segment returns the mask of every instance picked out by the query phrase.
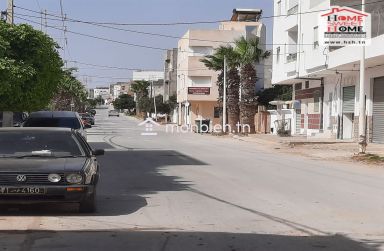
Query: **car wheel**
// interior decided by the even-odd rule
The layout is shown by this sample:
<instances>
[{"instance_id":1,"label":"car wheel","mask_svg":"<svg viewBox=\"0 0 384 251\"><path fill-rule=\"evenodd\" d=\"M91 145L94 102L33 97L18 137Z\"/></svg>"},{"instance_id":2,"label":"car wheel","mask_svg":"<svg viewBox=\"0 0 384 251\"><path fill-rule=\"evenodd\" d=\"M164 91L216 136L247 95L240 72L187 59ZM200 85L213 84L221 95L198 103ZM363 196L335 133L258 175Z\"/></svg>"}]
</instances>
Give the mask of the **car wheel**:
<instances>
[{"instance_id":1,"label":"car wheel","mask_svg":"<svg viewBox=\"0 0 384 251\"><path fill-rule=\"evenodd\" d=\"M96 191L94 191L91 195L82 201L80 203L79 208L79 212L82 213L94 213L96 210Z\"/></svg>"}]
</instances>

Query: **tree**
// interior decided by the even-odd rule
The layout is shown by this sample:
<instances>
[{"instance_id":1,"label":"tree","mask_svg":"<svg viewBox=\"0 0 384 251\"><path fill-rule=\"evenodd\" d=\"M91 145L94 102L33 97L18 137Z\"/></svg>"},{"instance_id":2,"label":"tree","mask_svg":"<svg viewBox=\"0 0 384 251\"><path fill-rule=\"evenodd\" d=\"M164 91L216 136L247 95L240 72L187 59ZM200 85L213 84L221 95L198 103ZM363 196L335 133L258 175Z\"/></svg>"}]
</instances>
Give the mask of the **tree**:
<instances>
[{"instance_id":1,"label":"tree","mask_svg":"<svg viewBox=\"0 0 384 251\"><path fill-rule=\"evenodd\" d=\"M87 99L87 103L88 107L93 109L96 108L97 104L97 101L94 99Z\"/></svg>"},{"instance_id":2,"label":"tree","mask_svg":"<svg viewBox=\"0 0 384 251\"><path fill-rule=\"evenodd\" d=\"M83 84L77 79L73 76L73 72L77 69L69 69L65 70L55 95L54 96L51 101L51 108L54 110L71 110L80 112L85 111L85 107L87 103L87 93L85 88Z\"/></svg>"},{"instance_id":3,"label":"tree","mask_svg":"<svg viewBox=\"0 0 384 251\"><path fill-rule=\"evenodd\" d=\"M94 100L95 100L97 105L104 105L105 104L105 100L103 99L101 95L97 96Z\"/></svg>"},{"instance_id":4,"label":"tree","mask_svg":"<svg viewBox=\"0 0 384 251\"><path fill-rule=\"evenodd\" d=\"M53 39L41 32L26 24L12 25L0 21L0 111L30 111L43 109L47 106L55 93L63 75L62 67L63 63L57 50L58 46Z\"/></svg>"},{"instance_id":5,"label":"tree","mask_svg":"<svg viewBox=\"0 0 384 251\"><path fill-rule=\"evenodd\" d=\"M151 104L152 101L150 100L148 92L148 88L151 84L147 81L135 81L131 86L132 91L136 94L136 115L140 115L143 112L150 112Z\"/></svg>"},{"instance_id":6,"label":"tree","mask_svg":"<svg viewBox=\"0 0 384 251\"><path fill-rule=\"evenodd\" d=\"M223 83L224 77L223 79L224 71L224 56L216 53L216 52L212 55L208 55L204 57L204 58L200 60L208 69L213 70L219 72L217 81L216 83L218 87L218 91L219 95L218 100L219 105L222 106L223 96Z\"/></svg>"},{"instance_id":7,"label":"tree","mask_svg":"<svg viewBox=\"0 0 384 251\"><path fill-rule=\"evenodd\" d=\"M241 83L241 99L239 103L240 113L240 120L243 125L249 125L250 128L249 133L255 133L254 116L256 112L257 102L257 98L255 88L255 84L257 80L257 73L255 67L255 63L259 63L263 59L267 58L270 54L270 51L264 51L259 48L259 38L255 37L247 40L244 36L239 39L235 41L236 47L235 49L239 56Z\"/></svg>"},{"instance_id":8,"label":"tree","mask_svg":"<svg viewBox=\"0 0 384 251\"><path fill-rule=\"evenodd\" d=\"M201 62L202 62L210 69L220 72L218 77L219 97L219 103L222 104L223 94L224 70L224 58L226 58L228 68L227 69L227 100L228 123L233 131L236 127L236 125L239 121L239 90L240 78L238 70L239 62L239 56L232 46L219 46L215 51L213 55L206 56Z\"/></svg>"},{"instance_id":9,"label":"tree","mask_svg":"<svg viewBox=\"0 0 384 251\"><path fill-rule=\"evenodd\" d=\"M268 108L273 108L271 107L273 106L268 103L275 100L279 100L288 101L292 100L292 86L290 85L285 86L283 85L275 85L274 87L262 90L257 93L258 98L257 99L259 105L262 105Z\"/></svg>"},{"instance_id":10,"label":"tree","mask_svg":"<svg viewBox=\"0 0 384 251\"><path fill-rule=\"evenodd\" d=\"M177 99L176 95L174 95L170 96L168 101L164 102L163 101L163 96L161 95L159 95L155 97L156 103L157 112L163 114L171 114L177 104Z\"/></svg>"},{"instance_id":11,"label":"tree","mask_svg":"<svg viewBox=\"0 0 384 251\"><path fill-rule=\"evenodd\" d=\"M113 105L115 109L123 110L124 109L132 110L135 109L136 105L135 100L134 102L134 97L130 95L126 94L121 94L120 96L113 101Z\"/></svg>"}]
</instances>

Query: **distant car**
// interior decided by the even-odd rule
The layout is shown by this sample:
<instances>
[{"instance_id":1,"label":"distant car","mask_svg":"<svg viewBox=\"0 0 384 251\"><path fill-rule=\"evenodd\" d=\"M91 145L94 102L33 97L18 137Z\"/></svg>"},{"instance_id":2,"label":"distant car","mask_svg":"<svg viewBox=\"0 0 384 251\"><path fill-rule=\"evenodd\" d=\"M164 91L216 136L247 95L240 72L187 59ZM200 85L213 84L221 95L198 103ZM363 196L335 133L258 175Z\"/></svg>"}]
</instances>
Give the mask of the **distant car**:
<instances>
[{"instance_id":1,"label":"distant car","mask_svg":"<svg viewBox=\"0 0 384 251\"><path fill-rule=\"evenodd\" d=\"M111 117L111 116L115 116L119 117L119 111L115 110L111 110L108 112L108 116Z\"/></svg>"},{"instance_id":2,"label":"distant car","mask_svg":"<svg viewBox=\"0 0 384 251\"><path fill-rule=\"evenodd\" d=\"M88 124L93 125L95 124L95 120L93 116L91 114L87 113L81 113L79 114L84 122L84 119Z\"/></svg>"},{"instance_id":3,"label":"distant car","mask_svg":"<svg viewBox=\"0 0 384 251\"><path fill-rule=\"evenodd\" d=\"M66 128L4 128L0 130L0 204L18 204L49 203L58 203L62 202L79 203L79 212L90 213L96 210L96 188L99 178L100 168L95 156L104 154L104 150L92 150L91 148L80 134L74 130Z\"/></svg>"},{"instance_id":4,"label":"distant car","mask_svg":"<svg viewBox=\"0 0 384 251\"><path fill-rule=\"evenodd\" d=\"M67 111L40 111L38 112L32 112L28 118L23 124L23 127L55 127L70 128L78 131L86 140L87 136L85 129L92 127L83 124L79 115L77 112Z\"/></svg>"}]
</instances>

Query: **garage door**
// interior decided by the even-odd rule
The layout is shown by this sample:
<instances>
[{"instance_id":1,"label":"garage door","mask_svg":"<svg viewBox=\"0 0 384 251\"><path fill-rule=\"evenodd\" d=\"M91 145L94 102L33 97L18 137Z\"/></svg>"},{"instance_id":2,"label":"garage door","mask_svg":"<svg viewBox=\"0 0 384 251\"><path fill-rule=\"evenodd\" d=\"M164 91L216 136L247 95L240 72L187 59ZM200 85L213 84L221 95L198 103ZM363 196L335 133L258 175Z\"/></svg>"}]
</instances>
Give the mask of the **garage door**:
<instances>
[{"instance_id":1,"label":"garage door","mask_svg":"<svg viewBox=\"0 0 384 251\"><path fill-rule=\"evenodd\" d=\"M349 86L343 88L343 113L354 113L355 105L355 86Z\"/></svg>"},{"instance_id":2,"label":"garage door","mask_svg":"<svg viewBox=\"0 0 384 251\"><path fill-rule=\"evenodd\" d=\"M384 78L378 78L374 80L373 93L373 136L372 141L375 143L384 143Z\"/></svg>"}]
</instances>

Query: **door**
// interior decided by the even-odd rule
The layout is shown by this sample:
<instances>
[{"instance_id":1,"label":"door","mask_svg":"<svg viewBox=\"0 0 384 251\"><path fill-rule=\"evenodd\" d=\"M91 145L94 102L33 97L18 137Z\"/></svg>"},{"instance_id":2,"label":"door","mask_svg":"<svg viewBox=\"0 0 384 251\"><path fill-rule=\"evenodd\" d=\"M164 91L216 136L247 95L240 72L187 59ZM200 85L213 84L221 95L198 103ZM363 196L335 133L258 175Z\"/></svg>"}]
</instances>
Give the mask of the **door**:
<instances>
[{"instance_id":1,"label":"door","mask_svg":"<svg viewBox=\"0 0 384 251\"><path fill-rule=\"evenodd\" d=\"M382 77L383 78L378 78L374 80L373 91L373 100L372 129L373 134L372 137L372 141L375 143L384 143L384 78Z\"/></svg>"},{"instance_id":2,"label":"door","mask_svg":"<svg viewBox=\"0 0 384 251\"><path fill-rule=\"evenodd\" d=\"M302 114L304 117L304 132L302 132L306 135L307 134L308 126L308 101L303 101L304 109L303 114Z\"/></svg>"},{"instance_id":3,"label":"door","mask_svg":"<svg viewBox=\"0 0 384 251\"><path fill-rule=\"evenodd\" d=\"M355 100L355 86L349 86L343 88L343 104L342 106L343 110L342 123L342 127L343 139L352 139L353 137L353 122L354 118Z\"/></svg>"},{"instance_id":4,"label":"door","mask_svg":"<svg viewBox=\"0 0 384 251\"><path fill-rule=\"evenodd\" d=\"M352 139L353 135L353 126L354 114L352 113L343 113L343 139Z\"/></svg>"},{"instance_id":5,"label":"door","mask_svg":"<svg viewBox=\"0 0 384 251\"><path fill-rule=\"evenodd\" d=\"M294 111L296 111L296 128L295 132L296 134L300 134L301 130L301 111L302 110L298 109Z\"/></svg>"}]
</instances>

